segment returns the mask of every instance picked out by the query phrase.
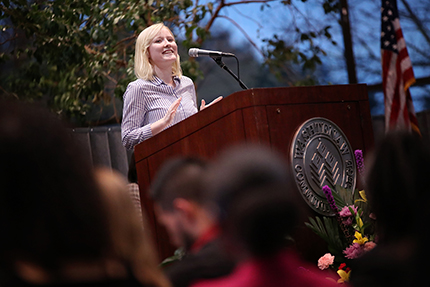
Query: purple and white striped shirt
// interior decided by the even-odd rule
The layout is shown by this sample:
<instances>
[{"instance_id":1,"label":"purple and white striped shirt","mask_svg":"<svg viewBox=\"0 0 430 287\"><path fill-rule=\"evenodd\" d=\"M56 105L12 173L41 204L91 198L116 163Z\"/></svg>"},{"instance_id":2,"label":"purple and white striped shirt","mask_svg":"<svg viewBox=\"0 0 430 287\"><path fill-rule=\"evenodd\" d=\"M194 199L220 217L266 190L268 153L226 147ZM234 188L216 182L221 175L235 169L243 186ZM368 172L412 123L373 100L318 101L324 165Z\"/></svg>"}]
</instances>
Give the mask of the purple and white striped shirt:
<instances>
[{"instance_id":1,"label":"purple and white striped shirt","mask_svg":"<svg viewBox=\"0 0 430 287\"><path fill-rule=\"evenodd\" d=\"M185 76L180 77L174 77L175 84L175 88L166 84L159 78L155 76L153 80L147 80L137 79L129 84L123 96L123 117L121 127L123 145L128 149L133 149L135 145L151 137L152 133L150 125L165 116L168 109L175 100L182 96L182 99L176 113L173 123L167 127L169 127L183 120L197 112L196 94L194 85L191 79Z\"/></svg>"}]
</instances>

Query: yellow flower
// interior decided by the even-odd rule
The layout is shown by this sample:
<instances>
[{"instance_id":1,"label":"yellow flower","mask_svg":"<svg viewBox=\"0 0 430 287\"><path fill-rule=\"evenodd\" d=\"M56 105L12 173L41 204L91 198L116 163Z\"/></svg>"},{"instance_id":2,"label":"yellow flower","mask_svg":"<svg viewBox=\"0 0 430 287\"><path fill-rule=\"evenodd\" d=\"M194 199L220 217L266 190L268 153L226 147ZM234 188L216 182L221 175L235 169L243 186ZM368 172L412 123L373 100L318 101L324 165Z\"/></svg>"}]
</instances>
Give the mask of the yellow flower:
<instances>
[{"instance_id":1,"label":"yellow flower","mask_svg":"<svg viewBox=\"0 0 430 287\"><path fill-rule=\"evenodd\" d=\"M357 202L367 202L367 198L364 190L363 190L359 191L359 192L361 199L359 199L355 200L355 204Z\"/></svg>"},{"instance_id":2,"label":"yellow flower","mask_svg":"<svg viewBox=\"0 0 430 287\"><path fill-rule=\"evenodd\" d=\"M359 217L357 217L356 221L357 219L357 225L359 228L360 230L362 228L364 224L361 218Z\"/></svg>"},{"instance_id":3,"label":"yellow flower","mask_svg":"<svg viewBox=\"0 0 430 287\"><path fill-rule=\"evenodd\" d=\"M356 239L352 241L354 242L352 243L357 243L361 245L365 244L368 240L368 238L366 237L362 237L361 232L360 234L357 230L354 235Z\"/></svg>"},{"instance_id":4,"label":"yellow flower","mask_svg":"<svg viewBox=\"0 0 430 287\"><path fill-rule=\"evenodd\" d=\"M349 280L349 278L351 270L347 272L343 270L338 270L337 272L340 277L340 279L338 279L337 283L341 283L348 282Z\"/></svg>"}]
</instances>

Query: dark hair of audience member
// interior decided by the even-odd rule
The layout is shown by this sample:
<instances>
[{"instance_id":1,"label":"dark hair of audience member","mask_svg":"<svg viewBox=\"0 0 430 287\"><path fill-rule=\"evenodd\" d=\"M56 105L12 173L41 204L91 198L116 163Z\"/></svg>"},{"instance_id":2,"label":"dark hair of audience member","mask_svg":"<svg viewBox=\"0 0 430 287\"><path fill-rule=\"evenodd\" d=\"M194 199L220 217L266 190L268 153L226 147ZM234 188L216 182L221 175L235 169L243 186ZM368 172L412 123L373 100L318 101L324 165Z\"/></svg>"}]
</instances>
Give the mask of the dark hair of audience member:
<instances>
[{"instance_id":1,"label":"dark hair of audience member","mask_svg":"<svg viewBox=\"0 0 430 287\"><path fill-rule=\"evenodd\" d=\"M406 235L420 237L423 232L421 218L428 218L428 193L429 189L428 178L430 174L430 153L429 149L418 135L402 132L398 132L389 134L385 137L375 151L368 173L367 180L367 192L374 212L377 218L379 242L383 242L386 240L394 241Z\"/></svg>"},{"instance_id":2,"label":"dark hair of audience member","mask_svg":"<svg viewBox=\"0 0 430 287\"><path fill-rule=\"evenodd\" d=\"M208 172L206 183L209 188L213 198L218 204L220 220L223 231L232 242L237 241L245 247L251 255L263 257L270 256L287 246L286 238L296 226L299 214L294 204L295 197L291 193L297 190L292 188L289 178L289 171L280 154L272 151L265 147L247 145L232 148L226 151L214 164Z\"/></svg>"},{"instance_id":3,"label":"dark hair of audience member","mask_svg":"<svg viewBox=\"0 0 430 287\"><path fill-rule=\"evenodd\" d=\"M173 210L173 203L174 199L179 197L194 201L199 203L203 203L205 197L202 193L202 189L200 176L207 167L207 163L202 159L189 156L191 157L177 157L165 163L159 171L150 188L151 196L164 210Z\"/></svg>"},{"instance_id":4,"label":"dark hair of audience member","mask_svg":"<svg viewBox=\"0 0 430 287\"><path fill-rule=\"evenodd\" d=\"M37 265L50 273L55 278L65 262L72 260L95 260L106 255L110 242L108 222L104 219L106 210L89 164L72 138L70 133L54 115L43 109L15 102L0 102L0 180L3 188L0 194L0 229L2 233L0 240L0 268L6 273L13 272L14 262L25 261Z\"/></svg>"},{"instance_id":5,"label":"dark hair of audience member","mask_svg":"<svg viewBox=\"0 0 430 287\"><path fill-rule=\"evenodd\" d=\"M429 217L428 204L428 177L430 173L430 151L421 138L417 135L404 132L390 132L380 142L369 159L366 181L367 185L366 194L373 212L376 216L377 232L377 246L369 252L351 262L352 268L350 283L354 286L392 286L416 286L422 283L422 270L428 269L428 257L429 253L427 249L428 232L424 222Z\"/></svg>"}]
</instances>

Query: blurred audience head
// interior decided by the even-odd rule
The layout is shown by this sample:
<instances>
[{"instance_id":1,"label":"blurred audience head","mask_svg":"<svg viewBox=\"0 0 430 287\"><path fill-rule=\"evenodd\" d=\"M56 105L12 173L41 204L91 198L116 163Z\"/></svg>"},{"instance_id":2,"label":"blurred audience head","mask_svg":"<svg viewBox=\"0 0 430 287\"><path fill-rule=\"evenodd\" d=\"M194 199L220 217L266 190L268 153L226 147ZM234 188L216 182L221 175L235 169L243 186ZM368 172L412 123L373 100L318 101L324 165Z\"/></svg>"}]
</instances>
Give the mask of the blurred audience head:
<instances>
[{"instance_id":1,"label":"blurred audience head","mask_svg":"<svg viewBox=\"0 0 430 287\"><path fill-rule=\"evenodd\" d=\"M207 167L207 163L202 159L195 157L176 157L168 161L162 166L154 179L151 188L151 195L155 203L157 217L161 224L165 226L170 236L172 243L177 246L182 246L188 249L201 234L205 230L214 223L205 205L205 191L202 185L202 179Z\"/></svg>"},{"instance_id":2,"label":"blurred audience head","mask_svg":"<svg viewBox=\"0 0 430 287\"><path fill-rule=\"evenodd\" d=\"M419 235L422 231L422 224L421 219L427 217L428 213L428 195L429 187L427 178L430 174L430 153L429 149L418 135L404 132L394 132L386 135L376 148L373 154L367 176L367 191L372 207L377 218L380 240L395 240L401 238L406 234L413 235Z\"/></svg>"},{"instance_id":3,"label":"blurred audience head","mask_svg":"<svg viewBox=\"0 0 430 287\"><path fill-rule=\"evenodd\" d=\"M0 180L3 188L0 194L0 228L5 236L0 237L0 265L4 268L12 268L14 261L21 260L35 263L55 274L67 260L93 260L104 255L109 245L108 224L104 219L105 207L102 203L101 196L96 185L91 167L78 148L70 133L56 117L44 109L15 102L1 102L0 107Z\"/></svg>"},{"instance_id":4,"label":"blurred audience head","mask_svg":"<svg viewBox=\"0 0 430 287\"><path fill-rule=\"evenodd\" d=\"M142 283L149 283L153 286L170 286L159 271L157 274L157 265L152 244L145 237L140 220L132 204L126 186L127 181L115 172L100 169L95 172L80 148L74 141L70 131L56 117L45 109L16 102L0 102L0 178L2 186L0 193L0 228L2 232L0 239L0 280L7 283L19 280L39 284L52 284L70 282L104 282L112 278L130 280L130 268ZM153 278L160 275L159 279Z\"/></svg>"},{"instance_id":5,"label":"blurred audience head","mask_svg":"<svg viewBox=\"0 0 430 287\"><path fill-rule=\"evenodd\" d=\"M295 190L289 177L290 173L284 161L282 160L283 156L263 146L249 145L241 145L230 148L222 153L207 172L206 184L213 201L217 203L219 218L224 238L234 249L241 250L251 256L269 256L273 255L287 245L286 237L291 234L298 218L298 212L293 201Z\"/></svg>"}]
</instances>

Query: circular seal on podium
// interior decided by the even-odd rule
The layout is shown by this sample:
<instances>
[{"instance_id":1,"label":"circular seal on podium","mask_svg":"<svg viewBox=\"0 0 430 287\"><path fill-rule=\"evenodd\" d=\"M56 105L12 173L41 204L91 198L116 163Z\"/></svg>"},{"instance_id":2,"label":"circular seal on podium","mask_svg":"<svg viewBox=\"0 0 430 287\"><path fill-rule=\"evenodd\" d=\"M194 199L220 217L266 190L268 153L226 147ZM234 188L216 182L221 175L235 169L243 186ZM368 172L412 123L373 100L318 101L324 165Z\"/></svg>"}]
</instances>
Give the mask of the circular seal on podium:
<instances>
[{"instance_id":1,"label":"circular seal on podium","mask_svg":"<svg viewBox=\"0 0 430 287\"><path fill-rule=\"evenodd\" d=\"M304 199L313 210L323 215L330 216L334 215L322 190L323 186L327 185L335 192L336 185L343 187L349 192L353 193L356 185L356 166L354 153L348 140L342 130L334 123L326 118L316 117L305 121L297 130L295 134L291 145L290 156L295 181L300 192Z\"/></svg>"}]
</instances>

